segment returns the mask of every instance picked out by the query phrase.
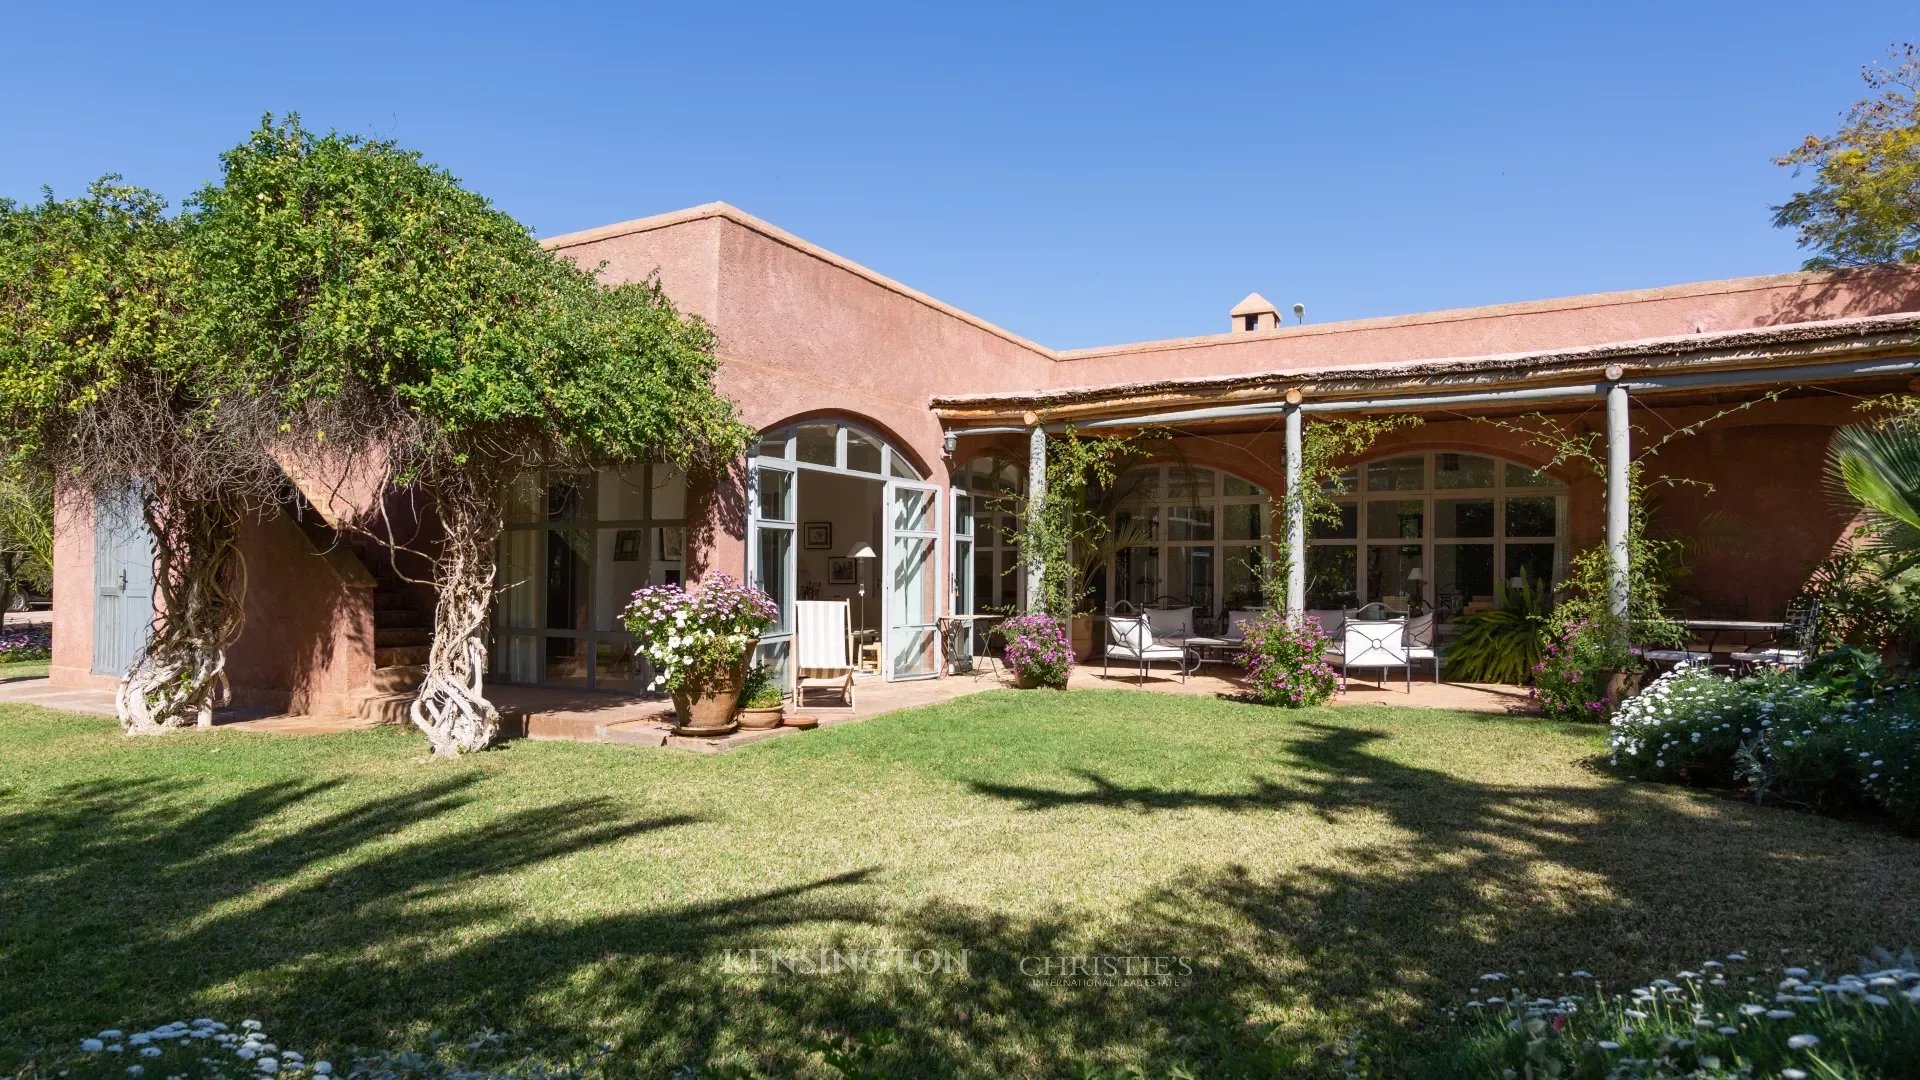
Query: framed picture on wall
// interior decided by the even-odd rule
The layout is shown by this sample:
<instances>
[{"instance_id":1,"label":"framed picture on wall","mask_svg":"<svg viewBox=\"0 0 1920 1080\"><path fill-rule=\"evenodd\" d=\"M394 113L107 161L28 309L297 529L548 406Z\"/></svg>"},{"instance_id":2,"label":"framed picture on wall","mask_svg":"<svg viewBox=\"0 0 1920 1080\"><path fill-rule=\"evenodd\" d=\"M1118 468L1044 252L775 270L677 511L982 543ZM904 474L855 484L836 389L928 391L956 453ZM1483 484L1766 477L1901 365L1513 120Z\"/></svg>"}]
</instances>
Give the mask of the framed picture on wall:
<instances>
[{"instance_id":1,"label":"framed picture on wall","mask_svg":"<svg viewBox=\"0 0 1920 1080\"><path fill-rule=\"evenodd\" d=\"M833 527L831 522L806 522L803 527L803 547L808 550L819 550L830 549L833 545Z\"/></svg>"},{"instance_id":2,"label":"framed picture on wall","mask_svg":"<svg viewBox=\"0 0 1920 1080\"><path fill-rule=\"evenodd\" d=\"M833 557L828 560L829 584L838 585L853 585L857 583L857 562L854 558L842 557Z\"/></svg>"},{"instance_id":3,"label":"framed picture on wall","mask_svg":"<svg viewBox=\"0 0 1920 1080\"><path fill-rule=\"evenodd\" d=\"M685 543L685 531L683 527L663 527L658 530L659 540L659 548L658 557L664 561L677 561L683 558Z\"/></svg>"},{"instance_id":4,"label":"framed picture on wall","mask_svg":"<svg viewBox=\"0 0 1920 1080\"><path fill-rule=\"evenodd\" d=\"M642 531L637 529L617 530L613 558L614 562L638 562Z\"/></svg>"}]
</instances>

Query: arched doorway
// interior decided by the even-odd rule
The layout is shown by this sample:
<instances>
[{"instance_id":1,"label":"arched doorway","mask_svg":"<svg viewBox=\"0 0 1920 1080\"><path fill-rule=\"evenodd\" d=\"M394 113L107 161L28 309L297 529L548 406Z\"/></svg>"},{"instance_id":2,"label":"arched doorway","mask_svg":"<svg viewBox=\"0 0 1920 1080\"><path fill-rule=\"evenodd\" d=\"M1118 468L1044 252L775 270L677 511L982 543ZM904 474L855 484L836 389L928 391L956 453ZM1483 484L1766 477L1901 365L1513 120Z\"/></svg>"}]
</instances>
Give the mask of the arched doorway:
<instances>
[{"instance_id":1,"label":"arched doorway","mask_svg":"<svg viewBox=\"0 0 1920 1080\"><path fill-rule=\"evenodd\" d=\"M781 621L762 636L758 661L775 669L790 685L794 602L799 599L847 600L856 637L856 660L867 660L887 681L929 677L939 674L938 621L941 585L939 555L941 518L938 486L925 481L909 457L872 432L847 420L819 419L787 425L764 433L750 462L748 579L777 600Z\"/></svg>"},{"instance_id":2,"label":"arched doorway","mask_svg":"<svg viewBox=\"0 0 1920 1080\"><path fill-rule=\"evenodd\" d=\"M1341 511L1337 523L1315 529L1308 539L1308 609L1349 609L1377 601L1397 610L1432 607L1445 616L1495 604L1499 585L1523 576L1533 582L1557 583L1566 563L1567 486L1529 466L1488 455L1463 452L1431 451L1379 457L1350 469L1340 478L1334 497Z\"/></svg>"}]
</instances>

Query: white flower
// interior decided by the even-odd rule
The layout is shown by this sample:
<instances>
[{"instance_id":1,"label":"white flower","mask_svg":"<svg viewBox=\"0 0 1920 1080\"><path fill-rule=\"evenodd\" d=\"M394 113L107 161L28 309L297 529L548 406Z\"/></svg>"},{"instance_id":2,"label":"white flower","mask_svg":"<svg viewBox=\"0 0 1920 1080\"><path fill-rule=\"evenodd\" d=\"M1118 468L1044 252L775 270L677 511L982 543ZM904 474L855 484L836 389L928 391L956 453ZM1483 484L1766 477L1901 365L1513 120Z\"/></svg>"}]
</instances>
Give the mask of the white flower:
<instances>
[{"instance_id":1,"label":"white flower","mask_svg":"<svg viewBox=\"0 0 1920 1080\"><path fill-rule=\"evenodd\" d=\"M144 1073L144 1067L138 1064L134 1064L127 1067L127 1075L137 1077Z\"/></svg>"},{"instance_id":2,"label":"white flower","mask_svg":"<svg viewBox=\"0 0 1920 1080\"><path fill-rule=\"evenodd\" d=\"M1787 1068L1782 1070L1781 1077L1785 1080L1807 1080L1808 1075L1805 1071L1795 1068Z\"/></svg>"},{"instance_id":3,"label":"white flower","mask_svg":"<svg viewBox=\"0 0 1920 1080\"><path fill-rule=\"evenodd\" d=\"M271 1074L276 1073L280 1067L279 1063L275 1058L268 1057L259 1059L256 1063L256 1067L260 1072Z\"/></svg>"},{"instance_id":4,"label":"white flower","mask_svg":"<svg viewBox=\"0 0 1920 1080\"><path fill-rule=\"evenodd\" d=\"M81 1040L80 1049L84 1052L99 1052L103 1050L105 1045L101 1039L97 1038L89 1038Z\"/></svg>"},{"instance_id":5,"label":"white flower","mask_svg":"<svg viewBox=\"0 0 1920 1080\"><path fill-rule=\"evenodd\" d=\"M244 1060L251 1060L257 1057L257 1051L251 1046L243 1046L235 1051L236 1056Z\"/></svg>"},{"instance_id":6,"label":"white flower","mask_svg":"<svg viewBox=\"0 0 1920 1080\"><path fill-rule=\"evenodd\" d=\"M139 1050L139 1054L144 1057L152 1058L161 1056L163 1050L157 1046L148 1045L143 1047Z\"/></svg>"},{"instance_id":7,"label":"white flower","mask_svg":"<svg viewBox=\"0 0 1920 1080\"><path fill-rule=\"evenodd\" d=\"M1792 1018L1796 1015L1793 1011L1786 1009L1770 1009L1765 1012L1765 1016L1770 1019L1785 1019Z\"/></svg>"},{"instance_id":8,"label":"white flower","mask_svg":"<svg viewBox=\"0 0 1920 1080\"><path fill-rule=\"evenodd\" d=\"M316 1074L324 1076L332 1073L333 1067L329 1061L322 1060L312 1064L311 1071Z\"/></svg>"},{"instance_id":9,"label":"white flower","mask_svg":"<svg viewBox=\"0 0 1920 1080\"><path fill-rule=\"evenodd\" d=\"M1619 1044L1611 1040L1602 1040L1597 1043L1598 1048L1604 1051L1614 1051L1619 1049Z\"/></svg>"},{"instance_id":10,"label":"white flower","mask_svg":"<svg viewBox=\"0 0 1920 1080\"><path fill-rule=\"evenodd\" d=\"M1817 1035L1804 1033L1791 1036L1787 1041L1787 1045L1790 1049L1799 1050L1817 1047L1821 1041Z\"/></svg>"}]
</instances>

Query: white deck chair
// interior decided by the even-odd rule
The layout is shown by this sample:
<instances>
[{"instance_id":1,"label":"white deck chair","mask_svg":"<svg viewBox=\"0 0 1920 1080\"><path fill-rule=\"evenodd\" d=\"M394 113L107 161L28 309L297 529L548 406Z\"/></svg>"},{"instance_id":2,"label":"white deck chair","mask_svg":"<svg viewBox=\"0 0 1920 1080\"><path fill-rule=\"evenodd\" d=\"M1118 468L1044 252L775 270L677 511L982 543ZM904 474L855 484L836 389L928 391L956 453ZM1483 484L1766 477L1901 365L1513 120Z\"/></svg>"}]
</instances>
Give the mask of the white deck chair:
<instances>
[{"instance_id":1,"label":"white deck chair","mask_svg":"<svg viewBox=\"0 0 1920 1080\"><path fill-rule=\"evenodd\" d=\"M1381 669L1380 684L1383 689L1386 668L1401 667L1407 669L1407 683L1409 694L1411 689L1411 665L1407 641L1407 623L1404 619L1382 620L1368 620L1348 619L1344 625L1343 667L1349 672L1354 668L1376 667Z\"/></svg>"},{"instance_id":2,"label":"white deck chair","mask_svg":"<svg viewBox=\"0 0 1920 1080\"><path fill-rule=\"evenodd\" d=\"M1188 658L1184 648L1157 643L1149 620L1145 617L1114 617L1108 618L1109 642L1103 654L1103 677L1109 673L1110 661L1117 659L1138 665L1138 684L1143 685L1151 662L1164 660L1179 666L1182 682L1186 681L1188 670Z\"/></svg>"},{"instance_id":3,"label":"white deck chair","mask_svg":"<svg viewBox=\"0 0 1920 1080\"><path fill-rule=\"evenodd\" d=\"M796 601L796 664L795 709L807 708L804 698L808 689L835 689L843 695L844 705L831 707L850 711L854 709L854 666L849 631L850 622L848 600L812 601Z\"/></svg>"}]
</instances>

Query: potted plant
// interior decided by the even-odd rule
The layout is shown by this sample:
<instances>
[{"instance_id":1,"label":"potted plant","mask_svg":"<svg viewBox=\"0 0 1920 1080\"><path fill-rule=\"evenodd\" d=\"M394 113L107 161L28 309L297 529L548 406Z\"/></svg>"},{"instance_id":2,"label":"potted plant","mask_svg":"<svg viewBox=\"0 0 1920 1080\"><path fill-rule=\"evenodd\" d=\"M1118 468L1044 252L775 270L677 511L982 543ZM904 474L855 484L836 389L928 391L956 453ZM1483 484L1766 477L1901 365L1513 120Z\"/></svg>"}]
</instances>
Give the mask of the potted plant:
<instances>
[{"instance_id":1,"label":"potted plant","mask_svg":"<svg viewBox=\"0 0 1920 1080\"><path fill-rule=\"evenodd\" d=\"M649 662L654 672L652 688L669 691L677 712L675 734L713 736L728 734L737 728L734 717L758 635L774 622L779 612L773 598L724 574L713 574L691 593L677 585L650 586L636 591L624 613L624 626L639 639L638 655Z\"/></svg>"},{"instance_id":2,"label":"potted plant","mask_svg":"<svg viewBox=\"0 0 1920 1080\"><path fill-rule=\"evenodd\" d=\"M765 730L781 726L784 718L784 692L773 670L763 665L756 665L747 672L740 700L739 727L750 730Z\"/></svg>"},{"instance_id":3,"label":"potted plant","mask_svg":"<svg viewBox=\"0 0 1920 1080\"><path fill-rule=\"evenodd\" d=\"M1075 659L1065 620L1043 614L1027 614L1004 620L997 629L1005 641L1004 660L1015 677L1016 685L1022 688L1048 687L1063 690Z\"/></svg>"}]
</instances>

